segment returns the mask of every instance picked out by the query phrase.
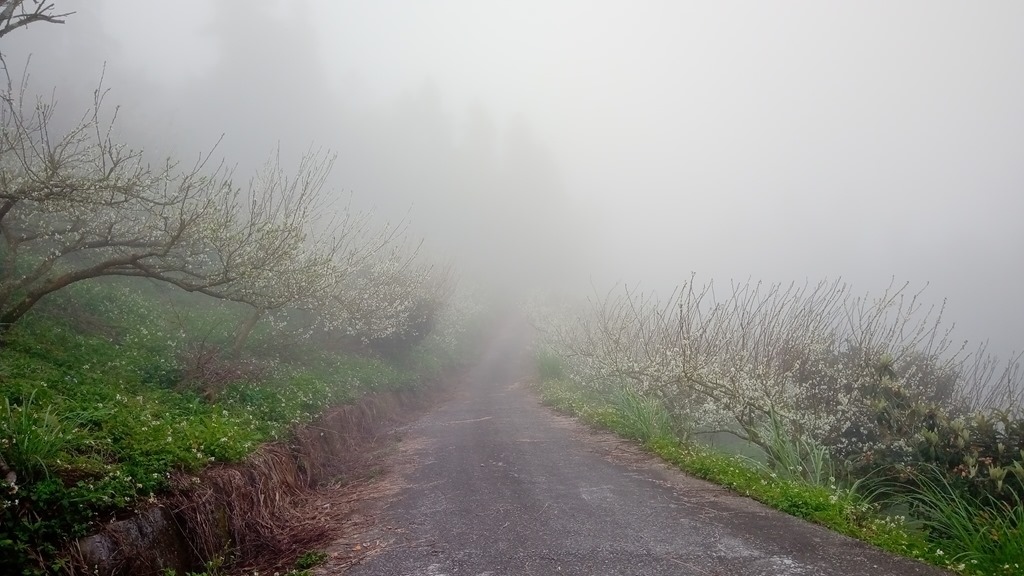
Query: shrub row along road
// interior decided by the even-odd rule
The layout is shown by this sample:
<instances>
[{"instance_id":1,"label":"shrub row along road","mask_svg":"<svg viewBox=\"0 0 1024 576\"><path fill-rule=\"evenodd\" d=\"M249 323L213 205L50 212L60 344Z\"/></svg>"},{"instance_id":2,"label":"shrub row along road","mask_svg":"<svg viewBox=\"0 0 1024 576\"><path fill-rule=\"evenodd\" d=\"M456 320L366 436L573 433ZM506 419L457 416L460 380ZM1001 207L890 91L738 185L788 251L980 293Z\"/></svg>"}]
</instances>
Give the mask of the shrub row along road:
<instances>
[{"instance_id":1,"label":"shrub row along road","mask_svg":"<svg viewBox=\"0 0 1024 576\"><path fill-rule=\"evenodd\" d=\"M939 575L945 572L885 553L668 468L624 442L588 430L543 408L520 380L528 364L514 329L497 338L459 396L405 430L401 451L413 465L396 467L404 486L382 510L373 530L362 539L385 544L346 573L359 576L536 575L816 575Z\"/></svg>"}]
</instances>

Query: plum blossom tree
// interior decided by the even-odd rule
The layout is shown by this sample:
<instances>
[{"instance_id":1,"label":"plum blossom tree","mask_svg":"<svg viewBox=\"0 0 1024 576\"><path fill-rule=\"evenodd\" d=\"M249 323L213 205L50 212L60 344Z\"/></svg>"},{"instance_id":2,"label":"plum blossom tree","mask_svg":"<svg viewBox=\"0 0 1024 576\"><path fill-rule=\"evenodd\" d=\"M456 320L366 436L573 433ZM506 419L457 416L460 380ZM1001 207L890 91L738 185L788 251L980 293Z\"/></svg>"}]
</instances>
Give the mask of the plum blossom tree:
<instances>
[{"instance_id":1,"label":"plum blossom tree","mask_svg":"<svg viewBox=\"0 0 1024 576\"><path fill-rule=\"evenodd\" d=\"M666 300L628 290L596 300L586 312L551 335L551 345L569 360L572 375L580 384L605 391L622 389L660 399L682 425L700 429L728 431L758 444L763 423L776 416L786 423L792 435L814 440L840 451L861 449L854 445L870 435L877 403L894 398L949 408L979 401L975 394L994 378L1013 389L1014 364L1001 373L985 355L967 353L964 346L956 346L941 323L942 307L924 307L919 295L894 284L878 297L856 296L840 281L805 286L789 285L734 284L721 296L711 284L700 286L690 281Z\"/></svg>"},{"instance_id":2,"label":"plum blossom tree","mask_svg":"<svg viewBox=\"0 0 1024 576\"><path fill-rule=\"evenodd\" d=\"M276 223L267 229L274 244L261 247L247 239L233 244L269 257L271 261L283 263L287 269L263 268L253 277L239 279L233 293L225 293L226 298L250 304L253 310L238 328L232 348L233 353L239 353L257 322L270 312L299 310L319 315L332 308L339 292L349 284L349 279L367 267L393 244L401 231L400 227L374 226L371 212L354 212L350 205L330 208L320 201L320 189L333 161L320 154L308 154L301 162L295 178L288 178L276 160L268 162L249 190L258 192L249 198L249 221L245 226L267 226L268 222ZM283 227L275 232L269 230L284 222ZM289 230L293 235L280 234Z\"/></svg>"},{"instance_id":3,"label":"plum blossom tree","mask_svg":"<svg viewBox=\"0 0 1024 576\"><path fill-rule=\"evenodd\" d=\"M412 248L405 242L394 239L391 243L378 250L360 266L350 268L335 287L319 316L320 328L347 340L386 352L391 348L406 349L429 333L440 310L445 307L456 284L452 266L438 266L422 258L418 246Z\"/></svg>"},{"instance_id":4,"label":"plum blossom tree","mask_svg":"<svg viewBox=\"0 0 1024 576\"><path fill-rule=\"evenodd\" d=\"M76 282L103 276L129 276L156 279L190 291L250 304L261 311L310 298L334 285L334 259L349 237L337 225L314 227L322 202L321 188L332 158L320 153L310 153L302 160L296 177L286 177L275 160L243 190L232 183L230 172L223 165L208 167L208 155L185 170L170 160L154 167L144 161L142 152L113 141L111 119L103 119L103 90L96 90L94 107L67 131L54 129L54 103L27 96L24 82L16 87L8 78L7 88L0 93L0 334L5 333L41 299Z\"/></svg>"}]
</instances>

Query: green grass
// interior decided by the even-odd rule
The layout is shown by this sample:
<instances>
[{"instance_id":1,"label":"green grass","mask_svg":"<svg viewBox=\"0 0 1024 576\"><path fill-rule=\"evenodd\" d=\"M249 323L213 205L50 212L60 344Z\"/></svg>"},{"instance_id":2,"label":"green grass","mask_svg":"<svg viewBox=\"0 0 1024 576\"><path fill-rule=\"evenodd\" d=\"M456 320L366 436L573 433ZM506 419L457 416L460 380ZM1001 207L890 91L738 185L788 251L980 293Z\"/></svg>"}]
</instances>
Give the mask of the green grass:
<instances>
[{"instance_id":1,"label":"green grass","mask_svg":"<svg viewBox=\"0 0 1024 576\"><path fill-rule=\"evenodd\" d=\"M312 576L312 569L326 562L329 554L320 550L313 550L303 554L296 560L295 568L284 572L273 572L274 576ZM229 574L239 574L239 572L225 570L225 565L229 563L226 556L218 556L206 563L202 572L187 572L182 576L225 576ZM168 568L161 571L161 576L179 576L178 572ZM259 576L259 572L246 573L246 576Z\"/></svg>"},{"instance_id":2,"label":"green grass","mask_svg":"<svg viewBox=\"0 0 1024 576\"><path fill-rule=\"evenodd\" d=\"M751 460L756 465L770 474L789 480L796 480L819 486L833 486L836 482L835 466L827 448L815 442L794 436L785 426L781 418L773 411L768 422L757 432L766 448L767 463Z\"/></svg>"},{"instance_id":3,"label":"green grass","mask_svg":"<svg viewBox=\"0 0 1024 576\"><path fill-rule=\"evenodd\" d=\"M81 440L77 427L89 417L86 413L59 415L52 406L40 409L32 393L21 405L11 403L11 398L4 398L4 404L0 413L0 451L7 466L18 473L22 483L37 481L50 477L50 467L61 455L77 448Z\"/></svg>"},{"instance_id":4,"label":"green grass","mask_svg":"<svg viewBox=\"0 0 1024 576\"><path fill-rule=\"evenodd\" d=\"M304 553L296 560L295 565L296 569L301 570L308 570L322 564L328 559L328 555L325 551L319 550L312 550Z\"/></svg>"},{"instance_id":5,"label":"green grass","mask_svg":"<svg viewBox=\"0 0 1024 576\"><path fill-rule=\"evenodd\" d=\"M972 502L954 487L935 481L908 497L904 490L899 501L876 502L860 485L850 489L835 486L831 473L832 464L822 447L790 440L778 422L763 433L773 435L770 451L777 462L775 469L747 458L684 442L664 432L660 425L661 417L649 400L609 398L577 388L565 379L542 380L537 387L543 401L555 409L641 443L644 448L691 475L719 484L774 508L872 544L890 552L973 576L1020 574L1024 549L1024 506L1007 507L1004 514L992 515L990 503ZM883 512L894 504L911 508L921 520L915 521Z\"/></svg>"},{"instance_id":6,"label":"green grass","mask_svg":"<svg viewBox=\"0 0 1024 576\"><path fill-rule=\"evenodd\" d=\"M615 428L621 434L627 437L644 443L664 441L674 438L670 416L659 399L646 397L631 390L625 389L615 394L612 398L612 405L615 416Z\"/></svg>"},{"instance_id":7,"label":"green grass","mask_svg":"<svg viewBox=\"0 0 1024 576\"><path fill-rule=\"evenodd\" d=\"M542 381L560 380L565 378L566 374L565 365L561 358L556 355L543 349L538 355L538 369L539 375Z\"/></svg>"},{"instance_id":8,"label":"green grass","mask_svg":"<svg viewBox=\"0 0 1024 576\"><path fill-rule=\"evenodd\" d=\"M914 475L915 489L907 491L903 486L894 487L888 498L890 502L906 504L912 512L916 522L924 529L950 564L988 574L1024 574L1024 506L1019 498L1011 493L1010 502L1000 501L988 493L972 494L948 480L941 470L925 468Z\"/></svg>"},{"instance_id":9,"label":"green grass","mask_svg":"<svg viewBox=\"0 0 1024 576\"><path fill-rule=\"evenodd\" d=\"M238 462L265 442L286 437L295 425L310 421L329 406L350 403L364 394L409 388L417 382L417 374L374 359L304 351L300 362L267 361L259 379L227 381L215 398L205 397L200 391L180 387L180 340L174 334L182 328L144 304L113 291L86 291L74 310L94 322L102 318L102 330L86 330L72 319L46 313L32 316L14 328L0 354L0 463L18 474L13 486L0 479L0 574L59 569L59 551L67 540L86 535L95 525L160 494L173 470L195 472L213 462Z\"/></svg>"}]
</instances>

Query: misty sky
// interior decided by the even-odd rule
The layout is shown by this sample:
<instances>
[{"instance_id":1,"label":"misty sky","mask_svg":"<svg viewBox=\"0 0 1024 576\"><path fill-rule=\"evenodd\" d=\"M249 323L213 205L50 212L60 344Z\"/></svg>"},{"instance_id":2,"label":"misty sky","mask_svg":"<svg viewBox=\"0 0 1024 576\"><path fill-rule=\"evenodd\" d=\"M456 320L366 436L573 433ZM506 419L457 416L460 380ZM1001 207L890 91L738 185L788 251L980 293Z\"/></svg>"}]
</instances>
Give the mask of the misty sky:
<instances>
[{"instance_id":1,"label":"misty sky","mask_svg":"<svg viewBox=\"0 0 1024 576\"><path fill-rule=\"evenodd\" d=\"M929 287L931 300L949 299L949 314L971 339L990 337L999 351L1024 347L1024 2L487 2L478 0L413 2L53 0L59 9L78 10L63 26L36 25L3 39L0 48L13 68L32 53L32 88L51 91L73 112L88 102L105 63L109 103L121 105L120 132L130 144L191 160L225 136L216 153L248 174L278 145L291 160L313 144L339 153L331 188L389 219L407 218L432 252L456 258L467 274L518 286L608 286L616 280L664 289L696 272L701 278L784 281L843 276L861 291L883 288L893 277Z\"/></svg>"}]
</instances>

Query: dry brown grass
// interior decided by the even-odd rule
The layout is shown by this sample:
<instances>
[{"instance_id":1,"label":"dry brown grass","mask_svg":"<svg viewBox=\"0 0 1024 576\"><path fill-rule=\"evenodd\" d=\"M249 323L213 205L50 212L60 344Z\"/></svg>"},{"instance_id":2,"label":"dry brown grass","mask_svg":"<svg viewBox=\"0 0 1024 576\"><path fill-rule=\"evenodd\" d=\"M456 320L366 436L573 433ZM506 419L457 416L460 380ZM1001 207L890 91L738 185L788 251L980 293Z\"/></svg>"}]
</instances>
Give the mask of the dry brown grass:
<instances>
[{"instance_id":1,"label":"dry brown grass","mask_svg":"<svg viewBox=\"0 0 1024 576\"><path fill-rule=\"evenodd\" d=\"M172 511L181 531L186 535L197 564L219 556L231 557L233 569L266 572L289 568L302 553L334 541L357 526L350 519L354 504L382 490L383 483L371 479L378 472L379 452L389 444L396 426L409 420L439 398L438 393L415 393L386 393L366 398L356 404L333 408L312 424L297 430L291 441L264 445L241 464L212 466L197 476L179 474L173 477L172 493L165 503Z\"/></svg>"}]
</instances>

